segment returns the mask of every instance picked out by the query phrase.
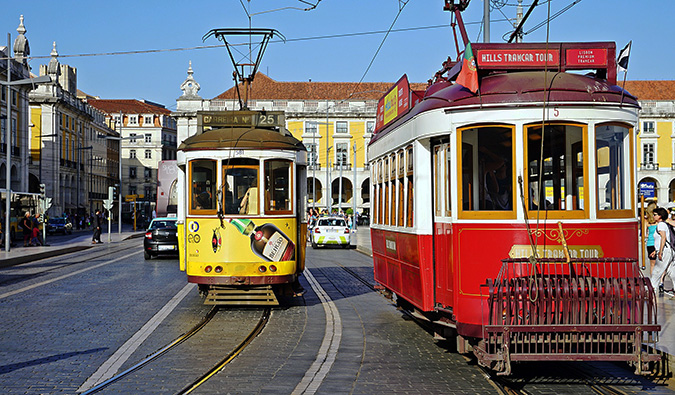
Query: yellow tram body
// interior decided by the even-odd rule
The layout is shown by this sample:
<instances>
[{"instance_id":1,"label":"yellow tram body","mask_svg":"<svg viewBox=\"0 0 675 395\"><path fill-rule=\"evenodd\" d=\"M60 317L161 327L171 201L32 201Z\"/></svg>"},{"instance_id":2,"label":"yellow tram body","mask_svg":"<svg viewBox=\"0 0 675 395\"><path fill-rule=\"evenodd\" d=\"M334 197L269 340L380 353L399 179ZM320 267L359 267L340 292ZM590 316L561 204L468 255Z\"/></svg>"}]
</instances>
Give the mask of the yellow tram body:
<instances>
[{"instance_id":1,"label":"yellow tram body","mask_svg":"<svg viewBox=\"0 0 675 395\"><path fill-rule=\"evenodd\" d=\"M227 111L198 114L198 132L184 140L179 146L177 163L179 168L178 183L178 232L181 270L186 272L188 281L199 284L201 292L211 295L216 288L220 291L253 290L262 288L290 290L304 269L306 229L305 211L306 199L306 148L284 128L283 112Z\"/></svg>"}]
</instances>

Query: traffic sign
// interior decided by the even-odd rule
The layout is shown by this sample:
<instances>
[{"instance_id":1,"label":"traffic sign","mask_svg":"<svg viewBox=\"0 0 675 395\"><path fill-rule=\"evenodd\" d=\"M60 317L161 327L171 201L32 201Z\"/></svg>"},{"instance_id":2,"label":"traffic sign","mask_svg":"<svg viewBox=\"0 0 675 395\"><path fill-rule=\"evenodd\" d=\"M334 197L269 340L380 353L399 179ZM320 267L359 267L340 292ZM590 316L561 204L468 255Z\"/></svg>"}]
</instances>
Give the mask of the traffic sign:
<instances>
[{"instance_id":1,"label":"traffic sign","mask_svg":"<svg viewBox=\"0 0 675 395\"><path fill-rule=\"evenodd\" d=\"M125 195L125 200L126 202L130 202L135 201L138 197L138 195L134 194L132 195Z\"/></svg>"},{"instance_id":2,"label":"traffic sign","mask_svg":"<svg viewBox=\"0 0 675 395\"><path fill-rule=\"evenodd\" d=\"M103 202L104 207L106 210L110 210L112 209L114 200L110 199L104 199Z\"/></svg>"}]
</instances>

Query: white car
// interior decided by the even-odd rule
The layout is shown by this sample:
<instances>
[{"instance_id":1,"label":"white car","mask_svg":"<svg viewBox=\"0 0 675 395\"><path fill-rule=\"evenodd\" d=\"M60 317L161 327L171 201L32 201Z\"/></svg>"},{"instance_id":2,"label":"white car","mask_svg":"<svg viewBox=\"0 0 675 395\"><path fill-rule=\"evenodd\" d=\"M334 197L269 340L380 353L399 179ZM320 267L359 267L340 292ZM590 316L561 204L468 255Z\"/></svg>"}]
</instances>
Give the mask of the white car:
<instances>
[{"instance_id":1,"label":"white car","mask_svg":"<svg viewBox=\"0 0 675 395\"><path fill-rule=\"evenodd\" d=\"M319 217L311 232L311 244L313 248L316 248L320 245L340 245L344 248L350 248L350 241L351 231L344 218L339 217Z\"/></svg>"}]
</instances>

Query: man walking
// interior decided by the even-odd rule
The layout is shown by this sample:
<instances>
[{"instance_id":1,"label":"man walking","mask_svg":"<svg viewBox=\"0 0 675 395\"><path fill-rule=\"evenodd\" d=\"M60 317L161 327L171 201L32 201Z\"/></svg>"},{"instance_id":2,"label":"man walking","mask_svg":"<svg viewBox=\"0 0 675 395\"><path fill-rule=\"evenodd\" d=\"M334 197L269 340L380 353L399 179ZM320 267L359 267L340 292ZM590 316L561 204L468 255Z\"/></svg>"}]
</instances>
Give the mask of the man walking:
<instances>
[{"instance_id":1,"label":"man walking","mask_svg":"<svg viewBox=\"0 0 675 395\"><path fill-rule=\"evenodd\" d=\"M101 240L102 218L100 211L100 210L97 209L95 214L94 223L94 232L92 242L92 244L103 243Z\"/></svg>"}]
</instances>

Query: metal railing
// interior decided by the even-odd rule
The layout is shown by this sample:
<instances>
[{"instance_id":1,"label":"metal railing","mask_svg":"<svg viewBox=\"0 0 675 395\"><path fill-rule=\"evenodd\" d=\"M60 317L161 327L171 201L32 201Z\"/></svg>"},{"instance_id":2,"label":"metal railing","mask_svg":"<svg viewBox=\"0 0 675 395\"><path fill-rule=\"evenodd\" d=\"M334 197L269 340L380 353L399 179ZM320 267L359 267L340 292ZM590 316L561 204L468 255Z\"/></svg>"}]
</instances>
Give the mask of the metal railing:
<instances>
[{"instance_id":1,"label":"metal railing","mask_svg":"<svg viewBox=\"0 0 675 395\"><path fill-rule=\"evenodd\" d=\"M657 320L655 293L648 278L643 277L635 259L600 259L575 260L571 262L557 259L542 259L534 266L526 259L505 259L497 279L487 279L488 296L484 305L487 321L483 323L483 343L478 350L479 362L503 374L511 374L511 361L576 360L628 361L635 365L636 374L647 373L650 362L660 361L660 356L643 352L643 343L656 343L660 329Z\"/></svg>"}]
</instances>

